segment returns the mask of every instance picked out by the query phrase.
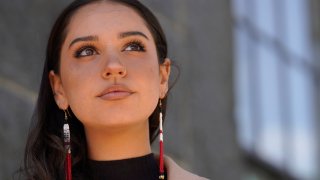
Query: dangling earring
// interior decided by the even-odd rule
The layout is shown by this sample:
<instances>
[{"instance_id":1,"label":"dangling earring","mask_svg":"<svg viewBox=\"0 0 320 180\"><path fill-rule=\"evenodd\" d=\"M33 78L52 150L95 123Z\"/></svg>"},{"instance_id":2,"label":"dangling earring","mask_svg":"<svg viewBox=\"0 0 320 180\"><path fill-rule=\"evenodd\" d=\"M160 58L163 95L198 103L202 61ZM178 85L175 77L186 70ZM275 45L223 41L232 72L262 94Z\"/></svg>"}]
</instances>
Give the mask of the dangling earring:
<instances>
[{"instance_id":1,"label":"dangling earring","mask_svg":"<svg viewBox=\"0 0 320 180\"><path fill-rule=\"evenodd\" d=\"M161 98L159 101L159 107L160 111L159 116L159 141L160 153L159 162L160 160L159 165L159 180L163 180L165 179L164 170L163 153L163 122L162 107Z\"/></svg>"},{"instance_id":2,"label":"dangling earring","mask_svg":"<svg viewBox=\"0 0 320 180\"><path fill-rule=\"evenodd\" d=\"M64 138L64 147L66 152L65 167L65 180L72 180L71 163L71 150L70 131L68 121L68 115L69 114L68 110L64 110L65 116L65 121L63 126ZM68 114L66 113L68 112Z\"/></svg>"}]
</instances>

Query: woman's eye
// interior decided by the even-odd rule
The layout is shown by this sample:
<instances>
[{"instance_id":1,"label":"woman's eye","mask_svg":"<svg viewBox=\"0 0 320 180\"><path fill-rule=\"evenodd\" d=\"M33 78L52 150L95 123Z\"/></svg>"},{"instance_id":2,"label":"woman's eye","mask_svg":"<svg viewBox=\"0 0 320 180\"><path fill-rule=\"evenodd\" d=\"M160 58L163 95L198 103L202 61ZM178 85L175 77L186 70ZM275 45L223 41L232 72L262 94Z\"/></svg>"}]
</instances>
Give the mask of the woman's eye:
<instances>
[{"instance_id":1,"label":"woman's eye","mask_svg":"<svg viewBox=\"0 0 320 180\"><path fill-rule=\"evenodd\" d=\"M143 45L141 43L137 42L131 42L133 43L129 43L124 50L125 51L145 51L145 49Z\"/></svg>"},{"instance_id":2,"label":"woman's eye","mask_svg":"<svg viewBox=\"0 0 320 180\"><path fill-rule=\"evenodd\" d=\"M83 48L76 52L76 57L80 57L91 56L97 54L96 50L94 48L90 47L85 47L87 48Z\"/></svg>"}]
</instances>

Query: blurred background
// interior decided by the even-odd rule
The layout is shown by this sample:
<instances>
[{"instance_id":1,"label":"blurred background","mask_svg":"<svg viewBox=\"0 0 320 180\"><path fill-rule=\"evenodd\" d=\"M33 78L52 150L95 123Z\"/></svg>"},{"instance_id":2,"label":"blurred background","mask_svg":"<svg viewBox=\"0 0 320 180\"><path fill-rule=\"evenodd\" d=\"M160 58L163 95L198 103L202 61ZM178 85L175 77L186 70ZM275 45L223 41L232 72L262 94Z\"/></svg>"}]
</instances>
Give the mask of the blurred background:
<instances>
[{"instance_id":1,"label":"blurred background","mask_svg":"<svg viewBox=\"0 0 320 180\"><path fill-rule=\"evenodd\" d=\"M141 0L156 14L165 30L169 44L169 56L180 67L180 78L170 93L169 107L165 125L165 152L186 169L211 179L228 180L274 180L288 179L315 180L320 179L320 146L319 142L320 128L320 0L167 0ZM1 43L0 54L0 180L12 179L12 175L22 162L25 143L31 117L37 97L45 54L46 41L55 18L71 0L53 0L49 1L35 0L13 0L9 1L0 1L0 39ZM173 76L177 75L177 70L173 69ZM154 151L158 151L155 142Z\"/></svg>"}]
</instances>

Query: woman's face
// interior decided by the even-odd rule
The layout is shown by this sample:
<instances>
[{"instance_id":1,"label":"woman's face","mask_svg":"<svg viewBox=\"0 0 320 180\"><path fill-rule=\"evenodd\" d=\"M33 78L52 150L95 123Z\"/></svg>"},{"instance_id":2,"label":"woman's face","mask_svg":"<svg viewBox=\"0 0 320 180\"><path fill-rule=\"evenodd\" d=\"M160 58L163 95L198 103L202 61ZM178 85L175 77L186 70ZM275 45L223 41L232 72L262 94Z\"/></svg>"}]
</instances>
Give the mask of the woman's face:
<instances>
[{"instance_id":1,"label":"woman's face","mask_svg":"<svg viewBox=\"0 0 320 180\"><path fill-rule=\"evenodd\" d=\"M101 2L88 5L78 10L73 16L67 28L67 35L62 47L60 59L60 74L55 74L52 70L49 75L51 85L55 94L55 99L58 105L62 109L66 109L69 105L73 112L86 128L90 127L97 128L123 126L139 123L145 123L157 105L159 98L163 98L167 92L168 88L168 79L170 71L170 60L166 59L165 63L159 66L154 40L144 21L134 10L119 3L105 2Z\"/></svg>"}]
</instances>

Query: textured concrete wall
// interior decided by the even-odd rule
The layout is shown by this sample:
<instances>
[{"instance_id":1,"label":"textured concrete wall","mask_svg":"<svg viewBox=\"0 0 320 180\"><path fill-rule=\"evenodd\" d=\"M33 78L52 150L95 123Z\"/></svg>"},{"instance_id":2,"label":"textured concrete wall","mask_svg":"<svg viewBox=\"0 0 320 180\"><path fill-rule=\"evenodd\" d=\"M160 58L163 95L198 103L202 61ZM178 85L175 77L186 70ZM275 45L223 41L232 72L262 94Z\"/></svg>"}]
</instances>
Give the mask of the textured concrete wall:
<instances>
[{"instance_id":1,"label":"textured concrete wall","mask_svg":"<svg viewBox=\"0 0 320 180\"><path fill-rule=\"evenodd\" d=\"M164 27L169 43L170 57L180 66L181 76L178 82L172 91L170 97L168 115L165 126L165 151L175 159L184 167L194 172L213 179L239 179L242 173L242 165L235 140L235 130L233 118L232 45L230 7L229 1L221 0L143 0L155 12ZM60 0L49 1L31 0L0 1L0 39L2 43L0 51L0 150L1 157L0 166L0 179L9 179L13 170L17 168L22 159L22 155L27 131L40 80L45 51L46 40L54 19L63 7L70 1Z\"/></svg>"}]
</instances>

